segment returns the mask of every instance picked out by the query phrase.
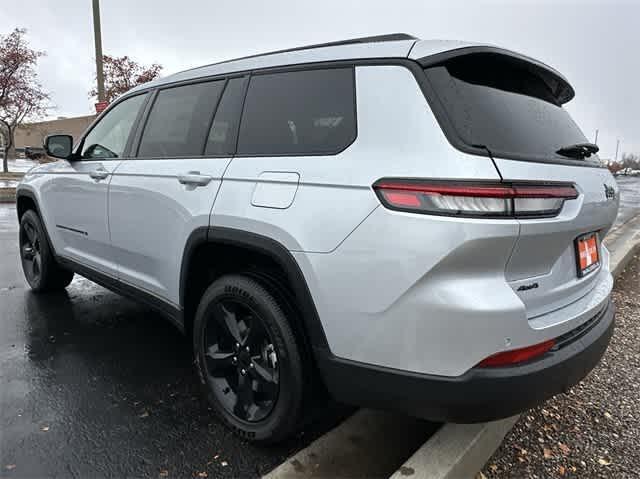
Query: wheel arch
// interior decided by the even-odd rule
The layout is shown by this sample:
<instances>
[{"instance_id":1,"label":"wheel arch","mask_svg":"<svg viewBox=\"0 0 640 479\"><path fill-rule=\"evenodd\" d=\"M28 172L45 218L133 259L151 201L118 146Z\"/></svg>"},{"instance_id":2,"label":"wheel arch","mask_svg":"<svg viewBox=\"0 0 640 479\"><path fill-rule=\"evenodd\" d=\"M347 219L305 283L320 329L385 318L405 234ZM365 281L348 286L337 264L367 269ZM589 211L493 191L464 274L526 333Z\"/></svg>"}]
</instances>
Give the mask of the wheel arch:
<instances>
[{"instance_id":1,"label":"wheel arch","mask_svg":"<svg viewBox=\"0 0 640 479\"><path fill-rule=\"evenodd\" d=\"M18 219L20 220L23 214L29 209L34 209L42 220L42 215L39 206L36 194L30 190L21 188L16 191L16 208Z\"/></svg>"},{"instance_id":2,"label":"wheel arch","mask_svg":"<svg viewBox=\"0 0 640 479\"><path fill-rule=\"evenodd\" d=\"M33 209L39 217L43 227L46 238L53 254L56 259L58 258L55 248L55 246L48 231L46 222L41 210L38 198L36 193L30 189L24 188L18 188L16 192L16 210L19 223L26 210Z\"/></svg>"},{"instance_id":3,"label":"wheel arch","mask_svg":"<svg viewBox=\"0 0 640 479\"><path fill-rule=\"evenodd\" d=\"M193 231L187 240L181 264L179 291L180 306L184 313L184 322L185 330L189 332L189 323L193 320L188 301L190 282L193 273L198 266L203 248L207 249L208 258L215 264L216 258L226 254L230 248L271 261L274 265L278 266L283 275L300 317L300 327L307 343L313 351L319 349L328 350L328 343L311 294L304 276L296 260L286 247L276 240L256 233L225 227L201 227Z\"/></svg>"}]
</instances>

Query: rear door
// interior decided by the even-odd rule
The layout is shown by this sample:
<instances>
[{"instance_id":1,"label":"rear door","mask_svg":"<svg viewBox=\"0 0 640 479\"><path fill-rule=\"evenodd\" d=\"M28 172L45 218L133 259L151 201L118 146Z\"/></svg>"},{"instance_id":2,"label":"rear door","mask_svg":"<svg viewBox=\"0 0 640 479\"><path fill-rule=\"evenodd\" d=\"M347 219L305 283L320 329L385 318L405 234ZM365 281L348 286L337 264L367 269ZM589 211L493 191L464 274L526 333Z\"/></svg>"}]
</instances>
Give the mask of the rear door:
<instances>
[{"instance_id":1,"label":"rear door","mask_svg":"<svg viewBox=\"0 0 640 479\"><path fill-rule=\"evenodd\" d=\"M562 307L587 294L597 283L602 274L608 274L605 267L607 252L602 250L600 243L616 218L619 197L617 185L608 170L600 165L597 156L584 157L580 150L558 153L559 149L589 142L562 105L573 96L573 90L557 72L526 60L492 52L458 56L425 68L427 79L449 122L449 133L463 148L489 151L504 182L525 182L573 184L578 192L577 199L566 200L560 213L556 217L520 219L520 234L506 269L506 277L527 307L527 314L531 318ZM596 234L600 263L595 254L586 258L588 269L579 268L580 256L578 241L582 235Z\"/></svg>"},{"instance_id":2,"label":"rear door","mask_svg":"<svg viewBox=\"0 0 640 479\"><path fill-rule=\"evenodd\" d=\"M179 304L179 273L185 245L190 234L198 228L208 226L210 213L224 172L235 148L238 122L246 79L239 77L166 87L158 90L150 105L146 120L136 141L134 157L123 162L113 175L109 195L110 208L109 220L112 243L119 267L119 279L161 298L175 306Z\"/></svg>"},{"instance_id":3,"label":"rear door","mask_svg":"<svg viewBox=\"0 0 640 479\"><path fill-rule=\"evenodd\" d=\"M214 207L212 223L218 226L239 228L273 238L291 250L321 252L331 251L376 207L377 201L370 193L370 186L354 187L354 175L364 167L354 172L350 148L357 136L356 117L355 68L342 66L253 72L247 90L239 133L237 153L225 174L224 181ZM335 211L336 215L328 215L326 211Z\"/></svg>"}]
</instances>

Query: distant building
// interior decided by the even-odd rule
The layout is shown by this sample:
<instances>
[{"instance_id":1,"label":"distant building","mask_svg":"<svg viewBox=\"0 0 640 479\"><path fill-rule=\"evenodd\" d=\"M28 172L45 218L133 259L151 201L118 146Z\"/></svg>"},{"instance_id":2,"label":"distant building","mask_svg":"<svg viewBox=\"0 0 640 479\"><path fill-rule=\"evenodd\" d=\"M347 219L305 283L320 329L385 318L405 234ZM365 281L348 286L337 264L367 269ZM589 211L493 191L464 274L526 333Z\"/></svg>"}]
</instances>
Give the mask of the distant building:
<instances>
[{"instance_id":1,"label":"distant building","mask_svg":"<svg viewBox=\"0 0 640 479\"><path fill-rule=\"evenodd\" d=\"M17 151L21 151L26 147L42 147L44 138L48 135L64 133L72 135L76 141L95 118L95 115L89 115L69 118L61 117L54 120L25 124L17 128L15 134L15 147Z\"/></svg>"}]
</instances>

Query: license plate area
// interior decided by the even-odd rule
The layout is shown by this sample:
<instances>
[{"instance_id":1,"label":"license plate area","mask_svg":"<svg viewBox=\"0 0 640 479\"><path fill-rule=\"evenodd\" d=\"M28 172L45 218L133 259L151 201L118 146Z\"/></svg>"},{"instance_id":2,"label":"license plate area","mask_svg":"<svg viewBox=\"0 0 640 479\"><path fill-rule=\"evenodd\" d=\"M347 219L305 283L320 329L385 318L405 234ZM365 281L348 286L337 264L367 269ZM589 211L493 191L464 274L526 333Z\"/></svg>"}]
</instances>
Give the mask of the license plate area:
<instances>
[{"instance_id":1,"label":"license plate area","mask_svg":"<svg viewBox=\"0 0 640 479\"><path fill-rule=\"evenodd\" d=\"M592 232L580 236L575 239L575 247L577 267L577 274L579 278L581 278L598 269L600 265L600 257L598 235L596 232Z\"/></svg>"}]
</instances>

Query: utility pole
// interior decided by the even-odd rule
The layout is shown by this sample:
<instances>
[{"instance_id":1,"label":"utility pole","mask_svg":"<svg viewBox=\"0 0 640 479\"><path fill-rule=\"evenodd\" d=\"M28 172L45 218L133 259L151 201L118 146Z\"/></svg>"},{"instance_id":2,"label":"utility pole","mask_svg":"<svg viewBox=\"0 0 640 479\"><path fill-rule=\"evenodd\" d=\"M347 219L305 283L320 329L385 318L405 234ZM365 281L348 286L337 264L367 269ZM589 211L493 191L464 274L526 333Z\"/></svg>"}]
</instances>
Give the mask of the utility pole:
<instances>
[{"instance_id":1,"label":"utility pole","mask_svg":"<svg viewBox=\"0 0 640 479\"><path fill-rule=\"evenodd\" d=\"M615 157L615 161L617 161L618 157L618 153L619 149L620 141L621 140L617 139L616 148Z\"/></svg>"},{"instance_id":2,"label":"utility pole","mask_svg":"<svg viewBox=\"0 0 640 479\"><path fill-rule=\"evenodd\" d=\"M597 146L598 136L599 131L597 128L595 131L595 139L594 144L596 144Z\"/></svg>"},{"instance_id":3,"label":"utility pole","mask_svg":"<svg viewBox=\"0 0 640 479\"><path fill-rule=\"evenodd\" d=\"M105 102L103 60L100 19L99 0L93 0L93 18L94 30L95 52L96 61L97 81L98 102Z\"/></svg>"}]
</instances>

